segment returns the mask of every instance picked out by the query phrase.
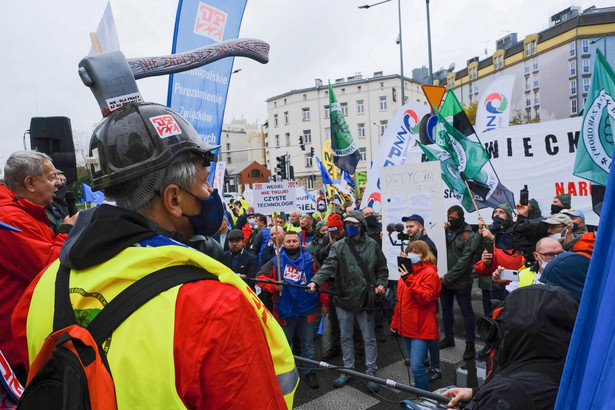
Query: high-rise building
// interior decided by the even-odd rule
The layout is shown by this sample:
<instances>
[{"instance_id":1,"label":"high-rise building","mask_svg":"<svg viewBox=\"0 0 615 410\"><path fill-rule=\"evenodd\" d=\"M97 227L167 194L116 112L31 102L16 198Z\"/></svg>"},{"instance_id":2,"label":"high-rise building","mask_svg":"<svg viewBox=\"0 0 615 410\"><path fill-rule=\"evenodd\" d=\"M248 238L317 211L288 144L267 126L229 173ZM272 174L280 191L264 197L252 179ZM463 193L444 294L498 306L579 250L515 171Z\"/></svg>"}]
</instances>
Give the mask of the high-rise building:
<instances>
[{"instance_id":1,"label":"high-rise building","mask_svg":"<svg viewBox=\"0 0 615 410\"><path fill-rule=\"evenodd\" d=\"M516 115L526 119L556 120L579 115L583 109L587 93L590 85L596 49L600 49L611 65L615 67L615 7L599 8L592 7L582 11L577 7L570 7L550 17L548 29L525 36L522 40L517 41L517 33L512 33L496 42L497 49L492 56L482 60L477 57L467 59L467 67L459 71L450 73L445 80L449 89L453 89L460 102L467 106L479 100L481 93L490 82L503 75L513 74L516 78L512 95L511 118Z\"/></svg>"},{"instance_id":2,"label":"high-rise building","mask_svg":"<svg viewBox=\"0 0 615 410\"><path fill-rule=\"evenodd\" d=\"M291 157L291 164L294 169L294 179L309 189L322 187L321 177L314 158L310 154L313 147L316 156L323 158L323 147L331 137L329 110L329 99L328 84L317 78L314 87L293 90L267 99L268 116L265 139L267 168L275 173L276 157L288 153ZM385 75L381 72L375 72L371 78L364 78L360 73L350 77L335 79L332 83L333 90L355 142L362 156L356 171L365 171L376 154L383 133L394 114L402 105L400 92L401 80L400 75ZM418 82L405 77L404 90L406 102L417 101L427 104L426 100ZM305 150L300 149L300 140L304 144Z\"/></svg>"}]
</instances>

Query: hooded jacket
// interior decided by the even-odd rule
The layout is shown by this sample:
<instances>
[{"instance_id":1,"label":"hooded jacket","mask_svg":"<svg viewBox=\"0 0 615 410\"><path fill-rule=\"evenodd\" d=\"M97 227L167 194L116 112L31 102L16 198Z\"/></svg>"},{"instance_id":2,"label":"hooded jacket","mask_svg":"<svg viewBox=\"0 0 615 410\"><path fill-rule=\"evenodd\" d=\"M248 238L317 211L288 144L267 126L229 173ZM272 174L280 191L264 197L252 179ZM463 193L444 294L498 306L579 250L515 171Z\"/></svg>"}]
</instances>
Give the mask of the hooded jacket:
<instances>
[{"instance_id":1,"label":"hooded jacket","mask_svg":"<svg viewBox=\"0 0 615 410\"><path fill-rule=\"evenodd\" d=\"M564 289L549 285L532 285L515 290L507 297L499 322L501 340L496 349L497 366L474 395L466 409L549 409L554 407L570 341L578 309L578 301L574 300Z\"/></svg>"},{"instance_id":2,"label":"hooded jacket","mask_svg":"<svg viewBox=\"0 0 615 410\"><path fill-rule=\"evenodd\" d=\"M66 230L56 235L48 225L48 218L44 207L35 204L26 199L20 198L5 186L0 183L0 220L22 231L16 232L5 230L0 230L0 349L13 367L24 363L17 352L15 343L11 335L11 315L20 298L26 290L30 283L40 271L56 259L60 253L60 249L66 238Z\"/></svg>"},{"instance_id":3,"label":"hooded jacket","mask_svg":"<svg viewBox=\"0 0 615 410\"><path fill-rule=\"evenodd\" d=\"M444 277L446 281L445 286L449 289L468 289L472 287L473 281L472 273L475 242L474 238L475 236L469 224L464 222L462 227L455 234L451 241L447 240L447 264L448 270ZM450 228L447 228L447 235L450 230Z\"/></svg>"},{"instance_id":4,"label":"hooded jacket","mask_svg":"<svg viewBox=\"0 0 615 410\"><path fill-rule=\"evenodd\" d=\"M346 216L355 218L361 222L361 231L360 238L354 242L356 249L367 272L368 278L364 276L362 268L348 245L349 238L345 237L334 244L331 248L328 256L324 261L317 274L312 278L312 282L321 285L329 278L333 278L332 291L339 294L332 298L335 305L352 312L357 312L364 308L361 302L363 292L371 288L381 285L386 287L388 279L388 270L385 258L376 241L367 236L367 222L360 211L352 211Z\"/></svg>"},{"instance_id":5,"label":"hooded jacket","mask_svg":"<svg viewBox=\"0 0 615 410\"><path fill-rule=\"evenodd\" d=\"M156 234L142 215L117 207L102 205L80 215L60 254L60 261L71 269L71 300L79 322L83 326L118 293L141 277L167 266L182 265L200 266L217 276L219 280L206 280L184 284L159 294L135 312L113 332L107 355L116 390L118 408L186 408L211 409L236 407L251 408L292 408L292 395L297 382L292 356L282 330L258 299L232 271L213 259L168 237ZM13 327L22 356L32 362L52 325L54 284L58 267L56 263L37 277L17 306L13 319ZM289 370L275 374L282 363ZM243 383L247 379L260 381L256 383Z\"/></svg>"}]
</instances>

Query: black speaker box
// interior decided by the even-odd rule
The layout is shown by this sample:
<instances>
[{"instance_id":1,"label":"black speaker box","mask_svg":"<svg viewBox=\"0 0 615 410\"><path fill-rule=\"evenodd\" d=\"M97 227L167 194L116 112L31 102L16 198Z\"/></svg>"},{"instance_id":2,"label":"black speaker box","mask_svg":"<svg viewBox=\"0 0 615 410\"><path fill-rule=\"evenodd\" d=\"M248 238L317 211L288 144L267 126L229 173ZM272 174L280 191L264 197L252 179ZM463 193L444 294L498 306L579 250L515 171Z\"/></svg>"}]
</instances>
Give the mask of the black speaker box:
<instances>
[{"instance_id":1,"label":"black speaker box","mask_svg":"<svg viewBox=\"0 0 615 410\"><path fill-rule=\"evenodd\" d=\"M76 160L71 123L69 117L32 117L30 125L30 135L31 149L45 153L50 156L55 167L63 171L69 184L76 180Z\"/></svg>"}]
</instances>

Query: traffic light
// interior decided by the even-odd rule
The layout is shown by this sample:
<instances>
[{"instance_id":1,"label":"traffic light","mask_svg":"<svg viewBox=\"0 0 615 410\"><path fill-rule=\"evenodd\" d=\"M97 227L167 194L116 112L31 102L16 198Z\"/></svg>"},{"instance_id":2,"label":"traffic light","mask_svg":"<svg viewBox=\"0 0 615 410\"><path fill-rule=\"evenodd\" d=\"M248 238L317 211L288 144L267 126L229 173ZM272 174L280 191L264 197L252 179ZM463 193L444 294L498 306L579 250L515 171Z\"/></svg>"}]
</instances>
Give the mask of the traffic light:
<instances>
[{"instance_id":1,"label":"traffic light","mask_svg":"<svg viewBox=\"0 0 615 410\"><path fill-rule=\"evenodd\" d=\"M283 179L287 179L286 168L286 155L280 155L282 156L277 156L276 159L277 164L276 166L277 170L277 174L280 175L280 179L283 180Z\"/></svg>"},{"instance_id":2,"label":"traffic light","mask_svg":"<svg viewBox=\"0 0 615 410\"><path fill-rule=\"evenodd\" d=\"M291 181L294 180L294 167L291 165L289 168L290 176L289 174L290 178Z\"/></svg>"},{"instance_id":3,"label":"traffic light","mask_svg":"<svg viewBox=\"0 0 615 410\"><path fill-rule=\"evenodd\" d=\"M305 145L303 140L303 136L301 134L299 137L299 144L302 151L305 151Z\"/></svg>"},{"instance_id":4,"label":"traffic light","mask_svg":"<svg viewBox=\"0 0 615 410\"><path fill-rule=\"evenodd\" d=\"M314 157L315 153L315 151L314 147L311 147L310 152L310 157Z\"/></svg>"}]
</instances>

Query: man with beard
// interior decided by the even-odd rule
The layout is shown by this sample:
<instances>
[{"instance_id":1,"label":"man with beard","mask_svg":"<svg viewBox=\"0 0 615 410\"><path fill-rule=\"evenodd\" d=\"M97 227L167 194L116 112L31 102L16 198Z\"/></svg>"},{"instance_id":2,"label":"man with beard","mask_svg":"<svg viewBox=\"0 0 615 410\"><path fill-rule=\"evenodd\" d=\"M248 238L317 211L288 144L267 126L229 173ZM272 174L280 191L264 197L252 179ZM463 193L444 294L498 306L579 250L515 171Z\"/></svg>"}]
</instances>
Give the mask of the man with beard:
<instances>
[{"instance_id":1,"label":"man with beard","mask_svg":"<svg viewBox=\"0 0 615 410\"><path fill-rule=\"evenodd\" d=\"M437 259L437 255L438 255L436 247L434 243L428 236L424 228L424 219L420 215L414 214L407 217L403 217L401 221L406 223L407 234L410 236L409 242L420 240L426 242L432 253ZM405 253L400 256L404 257L408 257Z\"/></svg>"},{"instance_id":2,"label":"man with beard","mask_svg":"<svg viewBox=\"0 0 615 410\"><path fill-rule=\"evenodd\" d=\"M314 225L314 219L309 215L307 214L300 217L300 224L301 230L300 234L302 238L302 244L305 245L310 243L315 234Z\"/></svg>"},{"instance_id":3,"label":"man with beard","mask_svg":"<svg viewBox=\"0 0 615 410\"><path fill-rule=\"evenodd\" d=\"M258 260L256 256L245 250L245 244L244 235L242 231L238 229L232 229L227 236L229 250L224 253L223 263L239 276L254 290L254 282L249 280L251 278L255 278L258 268Z\"/></svg>"},{"instance_id":4,"label":"man with beard","mask_svg":"<svg viewBox=\"0 0 615 410\"><path fill-rule=\"evenodd\" d=\"M447 212L448 224L446 231L447 255L447 273L441 277L442 285L440 297L442 308L442 315L445 334L445 338L440 341L440 349L455 346L454 331L453 301L456 299L463 316L465 327L465 336L466 346L463 356L463 360L472 360L475 356L475 318L471 300L471 294L473 282L472 272L473 264L473 240L474 234L469 224L465 222L463 209L456 205L449 208Z\"/></svg>"}]
</instances>

